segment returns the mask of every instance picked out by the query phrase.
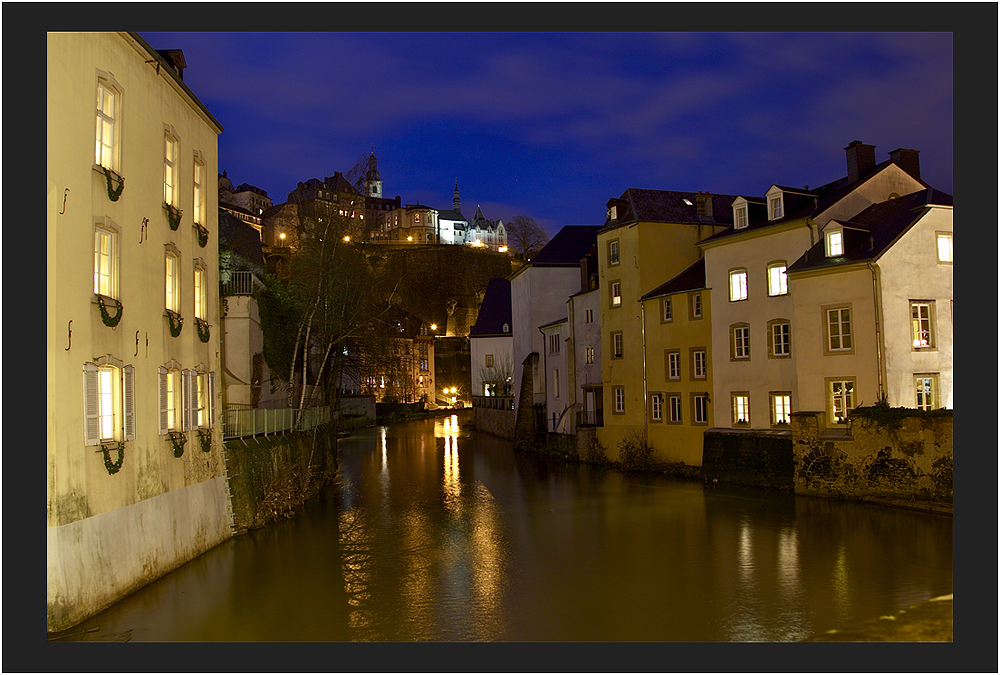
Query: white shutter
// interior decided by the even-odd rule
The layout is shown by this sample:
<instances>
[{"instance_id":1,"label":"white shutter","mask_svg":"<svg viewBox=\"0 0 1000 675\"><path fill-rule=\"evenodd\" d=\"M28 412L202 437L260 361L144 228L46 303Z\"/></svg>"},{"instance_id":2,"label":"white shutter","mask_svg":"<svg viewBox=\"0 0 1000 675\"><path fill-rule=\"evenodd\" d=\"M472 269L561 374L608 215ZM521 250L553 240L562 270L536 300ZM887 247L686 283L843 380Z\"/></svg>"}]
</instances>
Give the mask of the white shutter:
<instances>
[{"instance_id":1,"label":"white shutter","mask_svg":"<svg viewBox=\"0 0 1000 675\"><path fill-rule=\"evenodd\" d=\"M85 430L85 446L99 445L100 440L99 399L98 368L96 364L89 362L83 365L84 374Z\"/></svg>"},{"instance_id":2,"label":"white shutter","mask_svg":"<svg viewBox=\"0 0 1000 675\"><path fill-rule=\"evenodd\" d=\"M135 436L134 381L134 368L131 364L123 367L123 393L124 399L123 403L124 415L124 435L126 441L134 440Z\"/></svg>"},{"instance_id":3,"label":"white shutter","mask_svg":"<svg viewBox=\"0 0 1000 675\"><path fill-rule=\"evenodd\" d=\"M165 435L168 430L168 418L167 403L168 399L167 386L168 373L166 368L162 366L158 368L159 386L159 429L158 434Z\"/></svg>"},{"instance_id":4,"label":"white shutter","mask_svg":"<svg viewBox=\"0 0 1000 675\"><path fill-rule=\"evenodd\" d=\"M196 372L189 370L183 371L184 393L184 423L183 430L188 431L197 427L196 415L197 407L197 389Z\"/></svg>"},{"instance_id":5,"label":"white shutter","mask_svg":"<svg viewBox=\"0 0 1000 675\"><path fill-rule=\"evenodd\" d=\"M215 425L216 405L216 375L214 371L209 373L209 422L208 426L213 429Z\"/></svg>"}]
</instances>

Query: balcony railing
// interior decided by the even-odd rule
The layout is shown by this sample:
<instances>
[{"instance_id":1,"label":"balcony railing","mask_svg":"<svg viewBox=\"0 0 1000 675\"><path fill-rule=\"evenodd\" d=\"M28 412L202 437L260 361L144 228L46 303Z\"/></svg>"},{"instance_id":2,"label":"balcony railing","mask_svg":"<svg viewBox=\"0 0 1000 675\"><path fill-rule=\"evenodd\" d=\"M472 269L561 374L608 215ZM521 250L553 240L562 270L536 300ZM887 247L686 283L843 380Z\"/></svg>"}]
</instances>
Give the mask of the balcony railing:
<instances>
[{"instance_id":1,"label":"balcony railing","mask_svg":"<svg viewBox=\"0 0 1000 675\"><path fill-rule=\"evenodd\" d=\"M514 410L514 397L482 396L472 396L472 406L475 408L499 410Z\"/></svg>"},{"instance_id":2,"label":"balcony railing","mask_svg":"<svg viewBox=\"0 0 1000 675\"><path fill-rule=\"evenodd\" d=\"M296 410L292 408L266 409L260 408L247 408L240 406L232 406L223 411L223 421L224 439L247 437L283 433L293 428ZM323 406L303 409L298 429L303 430L310 429L330 422L332 418L331 406Z\"/></svg>"},{"instance_id":3,"label":"balcony railing","mask_svg":"<svg viewBox=\"0 0 1000 675\"><path fill-rule=\"evenodd\" d=\"M263 286L262 282L250 271L233 271L229 273L229 280L225 282L221 282L221 292L222 296L251 295L255 289Z\"/></svg>"}]
</instances>

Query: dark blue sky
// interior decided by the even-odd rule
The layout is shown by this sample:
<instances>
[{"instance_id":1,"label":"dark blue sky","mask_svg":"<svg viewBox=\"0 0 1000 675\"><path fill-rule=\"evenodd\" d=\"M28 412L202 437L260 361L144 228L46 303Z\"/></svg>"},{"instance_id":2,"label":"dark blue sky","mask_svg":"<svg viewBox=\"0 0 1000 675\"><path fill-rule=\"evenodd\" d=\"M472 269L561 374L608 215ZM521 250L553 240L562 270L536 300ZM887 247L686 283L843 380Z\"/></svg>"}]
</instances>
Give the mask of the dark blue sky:
<instances>
[{"instance_id":1,"label":"dark blue sky","mask_svg":"<svg viewBox=\"0 0 1000 675\"><path fill-rule=\"evenodd\" d=\"M480 205L488 218L533 217L553 235L562 225L603 224L606 202L630 187L761 195L773 184L814 187L847 175L844 147L854 139L875 145L877 162L899 147L920 150L921 177L935 188L953 193L953 42L951 33L139 33L154 49L183 49L188 66L183 79L226 129L219 139L220 166L236 184L247 182L264 189L277 204L300 181L348 171L359 157L375 149L386 196L448 210L458 179L464 213L471 216Z\"/></svg>"}]
</instances>

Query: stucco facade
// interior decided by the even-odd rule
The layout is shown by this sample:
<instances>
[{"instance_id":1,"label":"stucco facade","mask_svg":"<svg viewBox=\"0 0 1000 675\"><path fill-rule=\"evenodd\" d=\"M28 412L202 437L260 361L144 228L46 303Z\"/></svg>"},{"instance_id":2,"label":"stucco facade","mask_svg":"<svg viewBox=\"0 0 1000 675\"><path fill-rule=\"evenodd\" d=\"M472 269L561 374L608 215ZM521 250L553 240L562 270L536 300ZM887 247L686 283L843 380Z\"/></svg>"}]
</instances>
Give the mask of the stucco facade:
<instances>
[{"instance_id":1,"label":"stucco facade","mask_svg":"<svg viewBox=\"0 0 1000 675\"><path fill-rule=\"evenodd\" d=\"M586 425L595 425L600 423L603 412L602 373L602 358L600 320L600 288L595 288L571 296L568 303L571 332L570 352L573 363L570 373L572 379L568 384L571 403L575 404L575 411L579 413L581 422Z\"/></svg>"},{"instance_id":2,"label":"stucco facade","mask_svg":"<svg viewBox=\"0 0 1000 675\"><path fill-rule=\"evenodd\" d=\"M217 191L217 136L223 129L181 81L182 55L157 53L134 33L49 33L47 37L47 601L49 630L69 627L231 536L221 438ZM168 411L164 398L166 369L177 374ZM176 440L186 441L179 458L164 424L169 411ZM176 337L165 311L170 303L183 321ZM166 206L167 195L182 217L175 230ZM100 130L95 143L95 112Z\"/></svg>"}]
</instances>

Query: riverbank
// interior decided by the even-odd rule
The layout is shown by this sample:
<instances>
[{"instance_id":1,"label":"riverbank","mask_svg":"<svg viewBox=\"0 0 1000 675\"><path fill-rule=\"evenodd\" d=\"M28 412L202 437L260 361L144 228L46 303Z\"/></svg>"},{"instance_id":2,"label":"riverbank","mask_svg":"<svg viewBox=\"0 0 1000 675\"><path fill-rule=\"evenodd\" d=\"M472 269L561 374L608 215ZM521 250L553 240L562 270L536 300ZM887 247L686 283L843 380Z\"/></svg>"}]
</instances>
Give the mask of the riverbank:
<instances>
[{"instance_id":1,"label":"riverbank","mask_svg":"<svg viewBox=\"0 0 1000 675\"><path fill-rule=\"evenodd\" d=\"M890 615L885 615L843 628L834 628L803 641L806 642L953 642L953 595L949 594L928 600L898 611Z\"/></svg>"}]
</instances>

